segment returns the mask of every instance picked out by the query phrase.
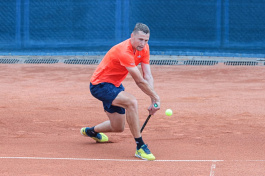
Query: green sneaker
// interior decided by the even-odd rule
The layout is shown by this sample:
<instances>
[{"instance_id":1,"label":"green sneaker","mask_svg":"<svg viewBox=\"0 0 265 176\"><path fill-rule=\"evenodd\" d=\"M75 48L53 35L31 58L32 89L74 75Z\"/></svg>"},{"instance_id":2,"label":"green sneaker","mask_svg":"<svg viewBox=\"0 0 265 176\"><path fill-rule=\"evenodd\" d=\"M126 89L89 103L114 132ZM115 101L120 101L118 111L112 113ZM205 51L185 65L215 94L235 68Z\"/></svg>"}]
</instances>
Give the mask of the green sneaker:
<instances>
[{"instance_id":1,"label":"green sneaker","mask_svg":"<svg viewBox=\"0 0 265 176\"><path fill-rule=\"evenodd\" d=\"M92 138L93 139L97 142L101 143L108 142L108 137L103 133L96 133L98 134L94 137L92 137L96 134L92 131L91 132L91 128L87 127L83 127L85 128L81 128L80 132L83 136L87 136Z\"/></svg>"},{"instance_id":2,"label":"green sneaker","mask_svg":"<svg viewBox=\"0 0 265 176\"><path fill-rule=\"evenodd\" d=\"M135 156L144 160L149 160L147 161L155 160L155 156L152 154L148 148L148 147L145 143L144 146L143 144L139 150L136 150Z\"/></svg>"}]
</instances>

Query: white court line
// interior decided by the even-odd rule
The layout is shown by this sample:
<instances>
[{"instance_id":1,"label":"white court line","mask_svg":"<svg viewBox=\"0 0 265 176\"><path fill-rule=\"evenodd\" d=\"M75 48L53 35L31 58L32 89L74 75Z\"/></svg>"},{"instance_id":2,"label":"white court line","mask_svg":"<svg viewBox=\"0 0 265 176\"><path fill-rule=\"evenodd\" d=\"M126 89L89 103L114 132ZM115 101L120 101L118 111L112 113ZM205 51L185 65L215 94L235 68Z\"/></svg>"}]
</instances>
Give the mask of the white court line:
<instances>
[{"instance_id":1,"label":"white court line","mask_svg":"<svg viewBox=\"0 0 265 176\"><path fill-rule=\"evenodd\" d=\"M211 166L210 176L214 176L216 166L216 162L213 162Z\"/></svg>"},{"instance_id":2,"label":"white court line","mask_svg":"<svg viewBox=\"0 0 265 176\"><path fill-rule=\"evenodd\" d=\"M0 159L22 159L39 160L70 160L85 161L83 160L90 161L120 161L125 162L123 161L138 162L144 161L146 160L134 159L136 160L119 159L102 159L84 158L60 158L42 157L0 157ZM152 162L221 162L225 160L223 160L155 160Z\"/></svg>"},{"instance_id":3,"label":"white court line","mask_svg":"<svg viewBox=\"0 0 265 176\"><path fill-rule=\"evenodd\" d=\"M141 162L146 160L137 159L133 160L123 159L104 159L86 158L61 158L43 157L0 157L0 159L21 159L38 160L74 160L85 161L83 160L90 161L120 161L125 162L123 161L137 162ZM155 160L152 162L213 162L214 165L214 162L226 162L224 161L231 162L265 162L265 160Z\"/></svg>"}]
</instances>

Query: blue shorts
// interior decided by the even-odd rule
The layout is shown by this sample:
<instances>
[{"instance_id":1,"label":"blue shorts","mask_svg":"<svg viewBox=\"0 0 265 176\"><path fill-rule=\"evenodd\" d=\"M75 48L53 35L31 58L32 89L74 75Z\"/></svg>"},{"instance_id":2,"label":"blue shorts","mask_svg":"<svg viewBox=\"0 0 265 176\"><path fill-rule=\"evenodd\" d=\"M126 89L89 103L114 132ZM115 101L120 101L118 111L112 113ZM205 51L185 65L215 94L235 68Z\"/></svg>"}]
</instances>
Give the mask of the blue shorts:
<instances>
[{"instance_id":1,"label":"blue shorts","mask_svg":"<svg viewBox=\"0 0 265 176\"><path fill-rule=\"evenodd\" d=\"M96 85L92 85L90 82L90 91L93 96L103 102L103 104L104 110L110 113L112 113L116 112L120 114L125 114L125 109L121 107L111 105L113 101L121 91L124 91L124 88L122 84L118 87L114 86L113 84L104 82Z\"/></svg>"}]
</instances>

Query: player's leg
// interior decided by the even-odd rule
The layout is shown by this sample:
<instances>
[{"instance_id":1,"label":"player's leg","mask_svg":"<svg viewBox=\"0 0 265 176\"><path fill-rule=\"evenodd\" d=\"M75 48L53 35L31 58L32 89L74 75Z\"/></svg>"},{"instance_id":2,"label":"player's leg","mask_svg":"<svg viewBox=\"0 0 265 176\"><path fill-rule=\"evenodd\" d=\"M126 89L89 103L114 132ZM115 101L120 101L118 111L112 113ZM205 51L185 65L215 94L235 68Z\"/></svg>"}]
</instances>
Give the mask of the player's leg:
<instances>
[{"instance_id":1,"label":"player's leg","mask_svg":"<svg viewBox=\"0 0 265 176\"><path fill-rule=\"evenodd\" d=\"M125 114L114 113L110 113L106 111L106 113L109 118L109 120L103 122L93 127L85 127L81 129L81 134L91 137L98 142L108 142L108 137L102 132L120 132L124 131L125 121Z\"/></svg>"},{"instance_id":2,"label":"player's leg","mask_svg":"<svg viewBox=\"0 0 265 176\"><path fill-rule=\"evenodd\" d=\"M95 126L92 130L95 132L120 132L124 130L125 120L125 115L122 111L118 110L118 112L113 112L115 111L121 107L126 109L126 118L132 134L135 138L139 138L141 137L139 124L138 109L137 101L135 97L127 92L121 91L113 101L111 107L104 106L106 112L109 118L109 120Z\"/></svg>"},{"instance_id":3,"label":"player's leg","mask_svg":"<svg viewBox=\"0 0 265 176\"><path fill-rule=\"evenodd\" d=\"M112 105L122 107L126 109L126 119L129 126L131 132L135 139L141 137L140 130L139 121L138 110L138 106L136 98L132 95L131 94L124 91L123 91L118 94L118 95L114 100L112 103Z\"/></svg>"},{"instance_id":4,"label":"player's leg","mask_svg":"<svg viewBox=\"0 0 265 176\"><path fill-rule=\"evenodd\" d=\"M106 113L109 118L109 120L99 124L93 127L85 127L81 129L81 133L82 135L91 137L98 142L108 142L108 137L102 132L120 132L124 130L125 120L125 109L121 107L114 106L113 107L112 102L117 96L121 91L124 91L124 88L121 84L119 87L115 87L113 84L109 83L101 83L97 85L94 85L90 84L90 90L92 95L96 98L103 102L103 106Z\"/></svg>"},{"instance_id":5,"label":"player's leg","mask_svg":"<svg viewBox=\"0 0 265 176\"><path fill-rule=\"evenodd\" d=\"M94 130L97 132L122 132L124 131L125 121L125 114L120 114L116 112L112 113L110 113L106 111L107 117L108 115L109 120L95 126Z\"/></svg>"},{"instance_id":6,"label":"player's leg","mask_svg":"<svg viewBox=\"0 0 265 176\"><path fill-rule=\"evenodd\" d=\"M114 100L112 103L113 105L122 107L126 109L126 119L129 126L131 132L135 139L137 146L136 152L135 155L137 157L146 160L155 160L155 156L152 154L148 148L148 146L143 142L142 137L140 131L139 119L138 112L138 105L137 101L135 97L129 93L123 91L118 94L118 95Z\"/></svg>"},{"instance_id":7,"label":"player's leg","mask_svg":"<svg viewBox=\"0 0 265 176\"><path fill-rule=\"evenodd\" d=\"M103 142L108 140L107 136L103 133L101 133L102 131L109 132L113 130L113 128L121 130L123 130L124 126L124 119L125 121L124 115L117 115L120 114L125 114L125 108L126 110L126 118L130 128L131 132L134 137L137 144L137 149L135 155L140 158L148 160L154 160L155 158L148 148L144 143L141 136L139 122L138 110L138 106L136 98L132 95L124 91L124 88L121 84L119 87L115 87L113 84L107 83L101 83L97 85L90 84L90 90L92 95L103 102L104 110L111 114L106 114L109 116L110 120L102 123L91 128L82 128L81 133L85 135L88 133L93 135L97 135L96 137L92 138L99 142ZM115 119L116 116L120 120Z\"/></svg>"}]
</instances>

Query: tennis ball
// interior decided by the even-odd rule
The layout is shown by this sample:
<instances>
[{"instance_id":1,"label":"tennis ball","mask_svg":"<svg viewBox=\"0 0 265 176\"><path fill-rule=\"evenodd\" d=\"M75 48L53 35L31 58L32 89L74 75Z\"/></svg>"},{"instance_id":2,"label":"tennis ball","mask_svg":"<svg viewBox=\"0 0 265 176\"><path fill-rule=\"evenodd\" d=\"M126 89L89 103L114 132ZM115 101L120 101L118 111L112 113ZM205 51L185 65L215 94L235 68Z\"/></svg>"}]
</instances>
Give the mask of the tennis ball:
<instances>
[{"instance_id":1,"label":"tennis ball","mask_svg":"<svg viewBox=\"0 0 265 176\"><path fill-rule=\"evenodd\" d=\"M165 113L167 116L171 116L173 113L171 109L167 109L165 112Z\"/></svg>"}]
</instances>

